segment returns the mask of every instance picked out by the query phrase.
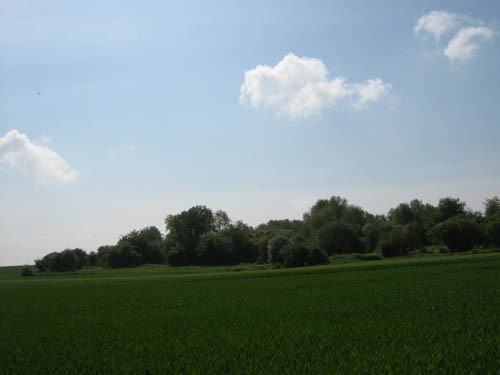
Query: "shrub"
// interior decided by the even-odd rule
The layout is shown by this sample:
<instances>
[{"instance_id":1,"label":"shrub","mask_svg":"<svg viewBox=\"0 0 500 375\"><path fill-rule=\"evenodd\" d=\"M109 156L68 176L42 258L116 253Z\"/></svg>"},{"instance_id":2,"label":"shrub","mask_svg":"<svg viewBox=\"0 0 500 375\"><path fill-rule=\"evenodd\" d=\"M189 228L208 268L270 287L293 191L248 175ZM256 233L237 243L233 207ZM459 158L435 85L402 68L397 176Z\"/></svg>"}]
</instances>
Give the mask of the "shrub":
<instances>
[{"instance_id":1,"label":"shrub","mask_svg":"<svg viewBox=\"0 0 500 375\"><path fill-rule=\"evenodd\" d=\"M363 247L360 237L354 227L341 221L334 221L326 224L319 229L316 234L319 247L329 255L341 253L346 253L359 252Z\"/></svg>"},{"instance_id":2,"label":"shrub","mask_svg":"<svg viewBox=\"0 0 500 375\"><path fill-rule=\"evenodd\" d=\"M286 237L282 235L277 235L269 240L268 245L268 262L275 264L280 264L284 262L282 257L281 250L284 246L288 244L290 240Z\"/></svg>"},{"instance_id":3,"label":"shrub","mask_svg":"<svg viewBox=\"0 0 500 375\"><path fill-rule=\"evenodd\" d=\"M309 251L303 242L294 241L290 241L281 248L280 252L280 256L283 261L284 267L298 267L310 264L309 263Z\"/></svg>"},{"instance_id":4,"label":"shrub","mask_svg":"<svg viewBox=\"0 0 500 375\"><path fill-rule=\"evenodd\" d=\"M391 257L403 255L407 255L409 251L408 246L408 242L406 233L403 226L394 226L388 231L383 233L381 239L379 243L379 247L381 252L384 257Z\"/></svg>"},{"instance_id":5,"label":"shrub","mask_svg":"<svg viewBox=\"0 0 500 375\"><path fill-rule=\"evenodd\" d=\"M445 254L449 253L449 249L445 246L441 246L440 248L439 246L439 253L441 254Z\"/></svg>"},{"instance_id":6,"label":"shrub","mask_svg":"<svg viewBox=\"0 0 500 375\"><path fill-rule=\"evenodd\" d=\"M167 253L166 258L166 263L171 266L180 266L187 265L188 261L188 260L185 253L182 249L178 247L174 247Z\"/></svg>"},{"instance_id":7,"label":"shrub","mask_svg":"<svg viewBox=\"0 0 500 375\"><path fill-rule=\"evenodd\" d=\"M308 264L313 265L322 264L326 264L330 263L330 261L327 254L322 250L317 247L313 247L309 249L309 257Z\"/></svg>"},{"instance_id":8,"label":"shrub","mask_svg":"<svg viewBox=\"0 0 500 375\"><path fill-rule=\"evenodd\" d=\"M479 226L474 218L466 216L457 216L440 223L431 229L431 237L447 246L450 251L455 252L463 252L472 249L476 245L481 243L482 238Z\"/></svg>"},{"instance_id":9,"label":"shrub","mask_svg":"<svg viewBox=\"0 0 500 375\"><path fill-rule=\"evenodd\" d=\"M205 265L226 265L235 264L237 260L232 241L230 237L223 232L210 232L205 234L201 237L196 250L197 256L201 263Z\"/></svg>"},{"instance_id":10,"label":"shrub","mask_svg":"<svg viewBox=\"0 0 500 375\"><path fill-rule=\"evenodd\" d=\"M378 254L373 254L373 253L371 254L360 254L355 257L358 258L358 259L367 261L380 260L384 258Z\"/></svg>"},{"instance_id":11,"label":"shrub","mask_svg":"<svg viewBox=\"0 0 500 375\"><path fill-rule=\"evenodd\" d=\"M31 267L23 267L21 270L21 275L24 276L34 276L34 273Z\"/></svg>"},{"instance_id":12,"label":"shrub","mask_svg":"<svg viewBox=\"0 0 500 375\"><path fill-rule=\"evenodd\" d=\"M500 214L496 214L492 219L488 220L484 226L485 241L487 245L491 245L496 247L500 247Z\"/></svg>"}]
</instances>

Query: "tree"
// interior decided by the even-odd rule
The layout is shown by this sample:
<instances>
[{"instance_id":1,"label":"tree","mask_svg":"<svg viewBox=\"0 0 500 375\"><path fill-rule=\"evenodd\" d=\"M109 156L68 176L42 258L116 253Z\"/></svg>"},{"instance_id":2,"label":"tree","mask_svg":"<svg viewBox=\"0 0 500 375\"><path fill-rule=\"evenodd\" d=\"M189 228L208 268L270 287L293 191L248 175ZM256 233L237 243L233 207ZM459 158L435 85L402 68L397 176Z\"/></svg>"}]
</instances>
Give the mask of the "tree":
<instances>
[{"instance_id":1,"label":"tree","mask_svg":"<svg viewBox=\"0 0 500 375\"><path fill-rule=\"evenodd\" d=\"M230 225L223 231L231 239L234 249L235 255L239 263L240 262L252 262L256 261L258 254L257 246L253 228L252 228L241 221L237 221L234 225Z\"/></svg>"},{"instance_id":2,"label":"tree","mask_svg":"<svg viewBox=\"0 0 500 375\"><path fill-rule=\"evenodd\" d=\"M34 276L34 273L31 267L25 266L27 267L23 267L21 271L21 275L24 276Z\"/></svg>"},{"instance_id":3,"label":"tree","mask_svg":"<svg viewBox=\"0 0 500 375\"><path fill-rule=\"evenodd\" d=\"M353 226L340 221L333 221L324 225L317 231L316 236L319 247L329 255L341 253L361 252L363 248L360 237L357 231Z\"/></svg>"},{"instance_id":4,"label":"tree","mask_svg":"<svg viewBox=\"0 0 500 375\"><path fill-rule=\"evenodd\" d=\"M203 265L228 265L237 263L237 259L231 239L225 232L208 232L203 235L198 245L197 250L198 258Z\"/></svg>"},{"instance_id":5,"label":"tree","mask_svg":"<svg viewBox=\"0 0 500 375\"><path fill-rule=\"evenodd\" d=\"M409 250L407 234L403 226L399 225L391 226L390 229L383 232L379 243L379 247L381 252L384 257L392 257L397 256L404 255L408 254Z\"/></svg>"},{"instance_id":6,"label":"tree","mask_svg":"<svg viewBox=\"0 0 500 375\"><path fill-rule=\"evenodd\" d=\"M276 235L269 240L268 245L268 256L267 258L269 263L276 264L282 264L283 260L281 252L282 248L289 243L290 240L285 236L281 235Z\"/></svg>"},{"instance_id":7,"label":"tree","mask_svg":"<svg viewBox=\"0 0 500 375\"><path fill-rule=\"evenodd\" d=\"M101 245L97 250L97 265L104 267L109 267L109 257L113 246L107 245Z\"/></svg>"},{"instance_id":8,"label":"tree","mask_svg":"<svg viewBox=\"0 0 500 375\"><path fill-rule=\"evenodd\" d=\"M70 250L74 252L78 259L76 269L80 269L88 265L87 253L84 250L77 248L72 250Z\"/></svg>"},{"instance_id":9,"label":"tree","mask_svg":"<svg viewBox=\"0 0 500 375\"><path fill-rule=\"evenodd\" d=\"M482 241L482 237L480 228L475 218L465 215L461 215L449 219L436 225L431 231L431 235L436 242L440 242L444 244L453 252L461 252L472 249L474 245L479 245Z\"/></svg>"},{"instance_id":10,"label":"tree","mask_svg":"<svg viewBox=\"0 0 500 375\"><path fill-rule=\"evenodd\" d=\"M295 239L287 242L280 250L280 257L282 260L285 267L299 267L304 266L309 264L309 250L303 240L299 240Z\"/></svg>"},{"instance_id":11,"label":"tree","mask_svg":"<svg viewBox=\"0 0 500 375\"><path fill-rule=\"evenodd\" d=\"M161 250L162 242L162 237L160 232L156 227L152 226L141 229L140 231L134 230L130 232L126 235L121 237L117 245L125 242L132 246L134 251L139 255L140 259L139 264L161 264L163 259Z\"/></svg>"},{"instance_id":12,"label":"tree","mask_svg":"<svg viewBox=\"0 0 500 375\"><path fill-rule=\"evenodd\" d=\"M176 267L177 266L181 266L188 265L188 261L186 257L186 253L184 250L177 247L172 247L174 248L170 248L166 256L166 262L168 265Z\"/></svg>"},{"instance_id":13,"label":"tree","mask_svg":"<svg viewBox=\"0 0 500 375\"><path fill-rule=\"evenodd\" d=\"M394 209L390 209L388 216L390 221L398 225L405 225L413 222L415 219L413 211L409 204L405 203L402 203Z\"/></svg>"},{"instance_id":14,"label":"tree","mask_svg":"<svg viewBox=\"0 0 500 375\"><path fill-rule=\"evenodd\" d=\"M205 233L215 230L214 218L211 210L204 206L195 206L176 215L168 215L165 221L168 236L179 245L178 248L185 251L188 264L192 264L197 262L196 252L196 248L200 240L201 236Z\"/></svg>"},{"instance_id":15,"label":"tree","mask_svg":"<svg viewBox=\"0 0 500 375\"><path fill-rule=\"evenodd\" d=\"M88 264L91 267L96 267L98 264L98 257L96 252L93 251L89 253L87 258Z\"/></svg>"},{"instance_id":16,"label":"tree","mask_svg":"<svg viewBox=\"0 0 500 375\"><path fill-rule=\"evenodd\" d=\"M46 265L42 259L36 259L35 262L35 267L37 268L38 272L46 272L47 270Z\"/></svg>"},{"instance_id":17,"label":"tree","mask_svg":"<svg viewBox=\"0 0 500 375\"><path fill-rule=\"evenodd\" d=\"M486 199L484 203L485 211L485 216L488 217L492 217L496 215L500 214L500 198L497 196L494 197L489 199Z\"/></svg>"},{"instance_id":18,"label":"tree","mask_svg":"<svg viewBox=\"0 0 500 375\"><path fill-rule=\"evenodd\" d=\"M440 199L438 206L440 217L440 221L444 221L456 216L464 214L466 205L465 202L461 202L458 198L451 198L447 197L447 198Z\"/></svg>"},{"instance_id":19,"label":"tree","mask_svg":"<svg viewBox=\"0 0 500 375\"><path fill-rule=\"evenodd\" d=\"M214 226L216 231L221 231L227 228L231 223L231 221L227 213L221 210L219 210L215 212L214 217Z\"/></svg>"},{"instance_id":20,"label":"tree","mask_svg":"<svg viewBox=\"0 0 500 375\"><path fill-rule=\"evenodd\" d=\"M485 238L485 245L491 246L500 247L500 213L493 215L488 215L483 225L483 230Z\"/></svg>"}]
</instances>

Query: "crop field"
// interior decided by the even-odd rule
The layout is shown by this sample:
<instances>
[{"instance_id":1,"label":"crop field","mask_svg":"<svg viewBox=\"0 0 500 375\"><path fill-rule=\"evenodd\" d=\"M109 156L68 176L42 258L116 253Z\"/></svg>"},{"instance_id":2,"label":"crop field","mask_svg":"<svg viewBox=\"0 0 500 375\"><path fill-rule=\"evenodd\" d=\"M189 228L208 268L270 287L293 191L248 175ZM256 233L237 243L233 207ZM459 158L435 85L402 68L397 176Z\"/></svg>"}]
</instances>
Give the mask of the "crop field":
<instances>
[{"instance_id":1,"label":"crop field","mask_svg":"<svg viewBox=\"0 0 500 375\"><path fill-rule=\"evenodd\" d=\"M500 374L500 254L441 256L425 259L403 259L279 270L261 269L257 266L200 268L188 267L174 269L164 266L148 266L124 270L107 270L52 276L21 277L19 267L0 268L0 374L336 374L427 374Z\"/></svg>"}]
</instances>

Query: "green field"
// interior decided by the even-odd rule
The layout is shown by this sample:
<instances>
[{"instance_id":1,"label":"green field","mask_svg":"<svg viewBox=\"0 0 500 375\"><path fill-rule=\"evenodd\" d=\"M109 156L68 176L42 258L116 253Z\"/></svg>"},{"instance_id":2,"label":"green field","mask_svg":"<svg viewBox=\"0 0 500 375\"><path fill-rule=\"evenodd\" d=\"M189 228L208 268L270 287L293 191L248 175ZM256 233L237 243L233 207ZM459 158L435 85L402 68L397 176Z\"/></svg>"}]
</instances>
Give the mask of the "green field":
<instances>
[{"instance_id":1,"label":"green field","mask_svg":"<svg viewBox=\"0 0 500 375\"><path fill-rule=\"evenodd\" d=\"M20 267L0 267L0 374L335 374L388 374L448 373L453 374L500 374L500 254L486 254L389 260L277 270L255 265L210 268L153 266L116 270L95 270L56 276L20 277Z\"/></svg>"}]
</instances>

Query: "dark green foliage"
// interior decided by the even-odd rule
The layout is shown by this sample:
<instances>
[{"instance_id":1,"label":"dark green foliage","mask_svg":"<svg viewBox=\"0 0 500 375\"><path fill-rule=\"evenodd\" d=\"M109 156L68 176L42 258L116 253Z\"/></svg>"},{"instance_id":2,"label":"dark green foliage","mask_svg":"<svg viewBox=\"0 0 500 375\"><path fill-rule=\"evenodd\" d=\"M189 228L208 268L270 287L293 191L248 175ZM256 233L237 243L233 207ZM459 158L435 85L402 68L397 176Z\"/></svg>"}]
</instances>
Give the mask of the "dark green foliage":
<instances>
[{"instance_id":1,"label":"dark green foliage","mask_svg":"<svg viewBox=\"0 0 500 375\"><path fill-rule=\"evenodd\" d=\"M327 200L319 200L303 216L303 220L271 220L255 229L239 221L233 224L227 213L221 210L215 212L204 206L196 206L175 215L168 215L165 221L167 233L164 239L156 226L132 231L120 238L115 246L101 246L96 253L87 254L80 249L48 254L42 259L34 262L40 272L54 272L78 270L82 268L99 266L116 268L129 267L145 264L193 265L200 264L208 265L246 263L252 262L291 266L321 263L325 261L324 255L381 252L387 256L405 255L415 251L425 252L425 248L433 245L446 244L451 251L464 251L479 244L483 250L490 246L500 246L500 198L494 197L485 201L485 217L479 212L471 212L459 198L442 198L437 207L415 199L408 203L402 203L390 210L387 216L369 214L359 207L348 203L345 198L334 196ZM311 261L312 252L316 252L319 261ZM280 249L287 243L285 250Z\"/></svg>"},{"instance_id":2,"label":"dark green foliage","mask_svg":"<svg viewBox=\"0 0 500 375\"><path fill-rule=\"evenodd\" d=\"M258 255L258 251L254 231L251 227L240 221L237 221L234 225L230 225L223 231L231 240L236 259L239 262L256 262Z\"/></svg>"},{"instance_id":3,"label":"dark green foliage","mask_svg":"<svg viewBox=\"0 0 500 375\"><path fill-rule=\"evenodd\" d=\"M40 272L44 272L48 271L53 272L61 272L74 271L78 269L82 268L82 263L87 263L86 254L83 250L79 249L67 249L61 252L54 252L50 253L45 256L40 260L35 260L35 265Z\"/></svg>"},{"instance_id":4,"label":"dark green foliage","mask_svg":"<svg viewBox=\"0 0 500 375\"><path fill-rule=\"evenodd\" d=\"M61 267L60 271L73 271L77 269L80 265L80 259L76 252L72 251L73 250L66 249L60 253L60 263Z\"/></svg>"},{"instance_id":5,"label":"dark green foliage","mask_svg":"<svg viewBox=\"0 0 500 375\"><path fill-rule=\"evenodd\" d=\"M275 265L282 265L286 267L299 267L308 265L323 264L329 263L328 256L323 251L309 243L307 243L304 237L297 235L291 238L281 235L277 235L268 241L268 261Z\"/></svg>"},{"instance_id":6,"label":"dark green foliage","mask_svg":"<svg viewBox=\"0 0 500 375\"><path fill-rule=\"evenodd\" d=\"M88 254L87 261L89 266L92 267L96 267L98 264L98 256L96 252L91 252Z\"/></svg>"},{"instance_id":7,"label":"dark green foliage","mask_svg":"<svg viewBox=\"0 0 500 375\"><path fill-rule=\"evenodd\" d=\"M178 266L189 265L188 260L186 256L186 252L183 249L176 247L170 249L166 256L166 263L171 266Z\"/></svg>"},{"instance_id":8,"label":"dark green foliage","mask_svg":"<svg viewBox=\"0 0 500 375\"><path fill-rule=\"evenodd\" d=\"M189 265L190 264L196 264L198 260L196 253L196 249L200 240L202 235L208 232L215 230L215 223L214 216L211 210L204 206L195 206L176 215L168 215L165 220L167 235L180 246L177 247L184 250Z\"/></svg>"},{"instance_id":9,"label":"dark green foliage","mask_svg":"<svg viewBox=\"0 0 500 375\"><path fill-rule=\"evenodd\" d=\"M279 254L285 267L299 267L309 265L309 250L303 240L292 239L282 247Z\"/></svg>"},{"instance_id":10,"label":"dark green foliage","mask_svg":"<svg viewBox=\"0 0 500 375\"><path fill-rule=\"evenodd\" d=\"M308 260L308 264L311 265L327 264L331 262L330 261L327 254L322 250L315 246L311 246L309 249Z\"/></svg>"},{"instance_id":11,"label":"dark green foliage","mask_svg":"<svg viewBox=\"0 0 500 375\"><path fill-rule=\"evenodd\" d=\"M496 213L498 214L487 216L487 217L483 225L483 231L486 245L497 247L500 247L500 213Z\"/></svg>"},{"instance_id":12,"label":"dark green foliage","mask_svg":"<svg viewBox=\"0 0 500 375\"><path fill-rule=\"evenodd\" d=\"M480 228L475 218L465 215L460 215L462 216L453 217L435 226L431 231L431 235L435 240L436 242L440 242L446 245L451 252L461 252L472 249L476 245L481 243L482 239Z\"/></svg>"},{"instance_id":13,"label":"dark green foliage","mask_svg":"<svg viewBox=\"0 0 500 375\"><path fill-rule=\"evenodd\" d=\"M231 221L229 217L225 211L219 210L218 209L213 216L214 223L214 227L216 231L221 231L227 228L231 223Z\"/></svg>"},{"instance_id":14,"label":"dark green foliage","mask_svg":"<svg viewBox=\"0 0 500 375\"><path fill-rule=\"evenodd\" d=\"M35 267L37 268L38 272L46 272L47 270L46 265L42 259L36 259L35 262Z\"/></svg>"},{"instance_id":15,"label":"dark green foliage","mask_svg":"<svg viewBox=\"0 0 500 375\"><path fill-rule=\"evenodd\" d=\"M97 264L100 266L104 267L108 267L109 261L109 257L113 246L107 245L101 245L97 250Z\"/></svg>"},{"instance_id":16,"label":"dark green foliage","mask_svg":"<svg viewBox=\"0 0 500 375\"><path fill-rule=\"evenodd\" d=\"M367 215L367 223L363 226L362 231L362 238L363 247L365 252L372 252L376 250L381 235L383 231L387 224L387 220L384 216L376 215L378 216Z\"/></svg>"},{"instance_id":17,"label":"dark green foliage","mask_svg":"<svg viewBox=\"0 0 500 375\"><path fill-rule=\"evenodd\" d=\"M486 199L484 203L485 209L485 216L488 217L492 217L500 214L500 197L496 196L490 199Z\"/></svg>"},{"instance_id":18,"label":"dark green foliage","mask_svg":"<svg viewBox=\"0 0 500 375\"><path fill-rule=\"evenodd\" d=\"M139 257L138 264L158 264L162 263L162 256L161 247L162 237L160 231L155 227L148 227L135 232L135 230L120 238L117 245L118 247L124 244L129 249L128 252L134 251ZM135 259L135 255L131 256Z\"/></svg>"},{"instance_id":19,"label":"dark green foliage","mask_svg":"<svg viewBox=\"0 0 500 375\"><path fill-rule=\"evenodd\" d=\"M210 232L204 234L201 238L197 248L197 253L200 263L206 265L220 265L233 264L237 263L238 259L230 236L223 232Z\"/></svg>"},{"instance_id":20,"label":"dark green foliage","mask_svg":"<svg viewBox=\"0 0 500 375\"><path fill-rule=\"evenodd\" d=\"M115 246L102 246L98 248L94 264L112 268L129 267L133 267L144 264L163 264L164 258L162 251L163 241L160 231L155 227L147 227L138 231L134 230L121 237Z\"/></svg>"},{"instance_id":21,"label":"dark green foliage","mask_svg":"<svg viewBox=\"0 0 500 375\"><path fill-rule=\"evenodd\" d=\"M269 263L276 264L282 264L283 260L281 252L282 248L290 242L289 238L285 236L281 235L276 235L269 240L268 245L268 256L267 258Z\"/></svg>"},{"instance_id":22,"label":"dark green foliage","mask_svg":"<svg viewBox=\"0 0 500 375\"><path fill-rule=\"evenodd\" d=\"M410 250L409 246L407 233L404 227L405 226L397 225L392 227L383 233L381 239L379 243L379 247L381 252L384 257L391 257L404 255L408 254L409 250Z\"/></svg>"},{"instance_id":23,"label":"dark green foliage","mask_svg":"<svg viewBox=\"0 0 500 375\"><path fill-rule=\"evenodd\" d=\"M31 267L23 267L21 270L21 275L25 277L34 276L34 273Z\"/></svg>"},{"instance_id":24,"label":"dark green foliage","mask_svg":"<svg viewBox=\"0 0 500 375\"><path fill-rule=\"evenodd\" d=\"M409 224L415 221L415 217L412 209L408 203L402 203L394 209L390 209L388 216L390 221L397 225L404 225Z\"/></svg>"},{"instance_id":25,"label":"dark green foliage","mask_svg":"<svg viewBox=\"0 0 500 375\"><path fill-rule=\"evenodd\" d=\"M444 221L454 217L460 215L464 214L466 205L465 202L461 202L458 198L451 198L447 197L449 198L444 198L439 200L438 208L439 214L439 220Z\"/></svg>"},{"instance_id":26,"label":"dark green foliage","mask_svg":"<svg viewBox=\"0 0 500 375\"><path fill-rule=\"evenodd\" d=\"M343 253L361 252L363 248L359 234L354 226L341 221L332 221L322 226L316 233L317 242L319 247L329 255Z\"/></svg>"}]
</instances>

